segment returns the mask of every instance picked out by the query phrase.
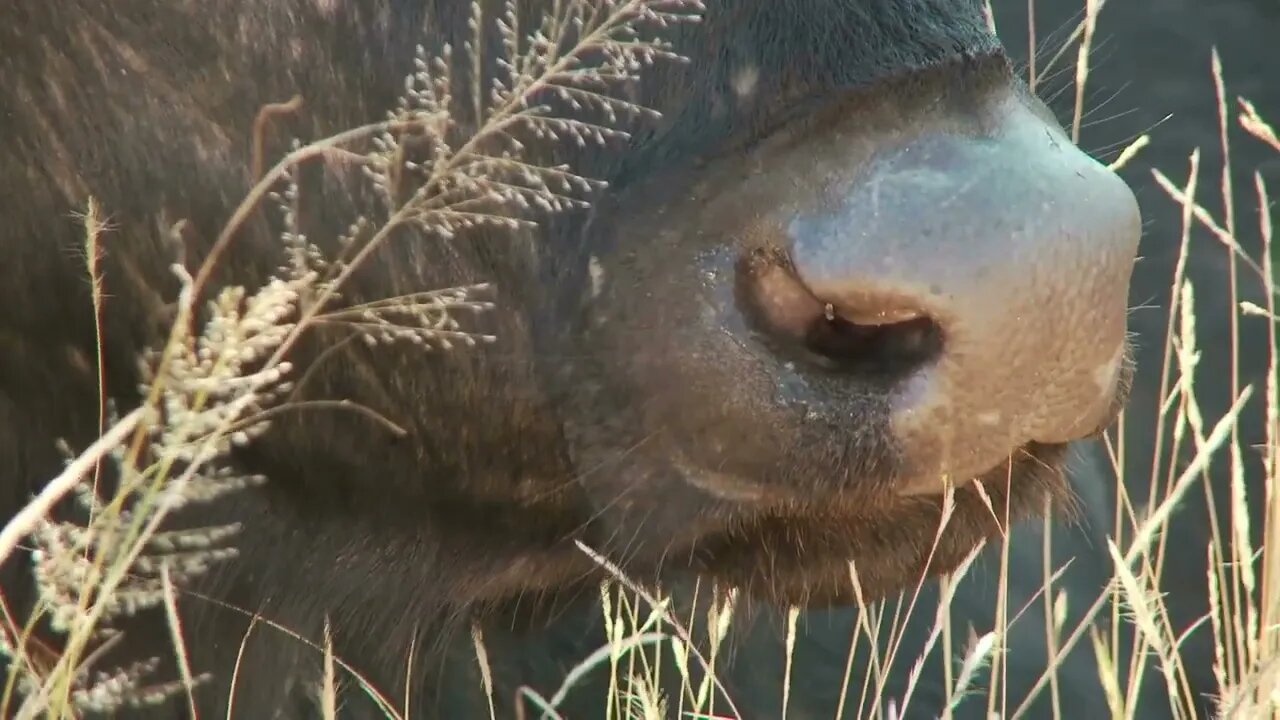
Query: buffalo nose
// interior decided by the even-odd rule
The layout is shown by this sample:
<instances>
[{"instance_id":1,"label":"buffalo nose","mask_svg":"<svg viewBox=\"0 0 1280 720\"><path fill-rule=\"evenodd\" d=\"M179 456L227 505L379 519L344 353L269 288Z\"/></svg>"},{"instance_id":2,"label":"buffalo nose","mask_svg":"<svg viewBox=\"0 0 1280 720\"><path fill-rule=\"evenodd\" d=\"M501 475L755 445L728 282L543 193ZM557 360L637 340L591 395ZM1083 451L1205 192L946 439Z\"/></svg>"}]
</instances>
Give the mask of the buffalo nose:
<instances>
[{"instance_id":1,"label":"buffalo nose","mask_svg":"<svg viewBox=\"0 0 1280 720\"><path fill-rule=\"evenodd\" d=\"M1062 443L1094 434L1110 421L1125 355L1128 282L1141 229L1135 197L1121 179L1074 146L1064 134L1020 101L1009 101L995 122L974 133L939 132L917 136L870 158L857 174L825 193L821 202L793 212L784 223L789 283L761 275L762 306L773 323L784 325L809 312L804 341L810 351L837 363L846 361L887 378L888 422L903 462L903 493L938 492L943 474L959 482L996 467L1027 442Z\"/></svg>"}]
</instances>

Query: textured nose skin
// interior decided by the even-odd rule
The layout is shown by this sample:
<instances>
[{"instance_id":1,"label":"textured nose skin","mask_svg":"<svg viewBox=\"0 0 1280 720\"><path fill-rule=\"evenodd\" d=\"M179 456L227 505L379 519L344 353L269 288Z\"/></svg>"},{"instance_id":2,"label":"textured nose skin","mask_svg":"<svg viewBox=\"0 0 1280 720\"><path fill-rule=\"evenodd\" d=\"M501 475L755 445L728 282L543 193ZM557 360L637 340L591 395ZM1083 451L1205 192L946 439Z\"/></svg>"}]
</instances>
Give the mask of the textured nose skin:
<instances>
[{"instance_id":1,"label":"textured nose skin","mask_svg":"<svg viewBox=\"0 0 1280 720\"><path fill-rule=\"evenodd\" d=\"M911 308L932 318L942 333L942 349L935 361L908 374L893 391L890 401L892 427L914 486L903 490L936 492L941 473L961 482L1002 462L1012 449L1029 442L1060 443L1088 436L1107 422L1123 357L1129 278L1140 233L1140 216L1134 196L1121 179L1082 152L1017 98L1010 98L981 133L936 133L921 135L880 154L819 207L793 214L788 232L795 271L813 294L850 318L878 308Z\"/></svg>"}]
</instances>

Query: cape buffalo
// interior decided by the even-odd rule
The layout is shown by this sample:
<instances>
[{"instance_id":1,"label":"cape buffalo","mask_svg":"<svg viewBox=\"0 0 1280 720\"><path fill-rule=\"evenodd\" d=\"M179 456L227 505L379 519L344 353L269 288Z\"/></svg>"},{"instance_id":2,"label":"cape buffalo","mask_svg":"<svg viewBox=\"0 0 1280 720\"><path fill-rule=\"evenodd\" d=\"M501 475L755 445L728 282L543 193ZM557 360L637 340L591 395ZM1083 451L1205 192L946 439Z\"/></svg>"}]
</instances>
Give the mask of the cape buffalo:
<instances>
[{"instance_id":1,"label":"cape buffalo","mask_svg":"<svg viewBox=\"0 0 1280 720\"><path fill-rule=\"evenodd\" d=\"M405 223L342 289L345 303L485 282L495 308L464 323L495 341L482 347L427 352L413 343L349 342L350 328L319 326L290 350L301 398L349 400L402 430L340 408L279 413L267 433L234 451L231 467L268 481L178 514L203 526L238 522L237 556L189 583L180 609L191 668L212 675L194 696L201 715L255 717L300 717L321 658L280 633L256 629L242 648L250 611L314 640L331 624L336 654L395 698L412 689L425 710L443 682L425 659L467 622L582 596L606 575L578 543L594 548L640 582L697 577L769 603L818 607L852 601L851 561L866 599L880 598L952 569L981 542L1003 532L1005 507L1014 523L1074 502L1062 471L1070 446L1107 428L1123 405L1132 371L1125 316L1141 218L1134 195L1120 178L1081 150L1018 76L978 0L710 0L619 0L590 6L701 15L701 22L655 23L682 62L657 60L620 92L627 103L657 110L596 147L563 149L578 174L606 181L583 207L513 230L482 225L443 239L432 228ZM468 109L487 98L506 7L485 1L478 36L470 4L457 0L21 1L0 12L0 308L0 451L6 516L60 470L59 439L82 449L99 431L99 377L120 409L138 404L138 356L164 338L178 288L171 264L197 268L252 185L290 145L379 120L405 96L405 77L451 48L459 133L483 118ZM362 185L363 146L298 165L295 221L325 253L340 253L340 230L387 199ZM281 263L279 218L263 209L241 224L210 283L262 284ZM149 609L128 624L115 654L173 658L165 619ZM100 311L87 276L80 216L91 196L110 218L102 243ZM29 559L15 556L5 570L4 595L20 618L31 603ZM522 33L568 0L521 1ZM956 487L954 515L934 546L946 487ZM185 697L157 712L182 716ZM342 716L362 711L356 690Z\"/></svg>"}]
</instances>

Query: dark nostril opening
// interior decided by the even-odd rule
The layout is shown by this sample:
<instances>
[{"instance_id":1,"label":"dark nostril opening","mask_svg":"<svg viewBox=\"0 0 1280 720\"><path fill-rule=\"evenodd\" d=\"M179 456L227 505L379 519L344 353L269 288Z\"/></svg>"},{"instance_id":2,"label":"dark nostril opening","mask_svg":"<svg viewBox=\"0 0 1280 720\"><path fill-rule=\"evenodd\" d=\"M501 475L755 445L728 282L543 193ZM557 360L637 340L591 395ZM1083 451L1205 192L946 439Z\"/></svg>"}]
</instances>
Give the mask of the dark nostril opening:
<instances>
[{"instance_id":1,"label":"dark nostril opening","mask_svg":"<svg viewBox=\"0 0 1280 720\"><path fill-rule=\"evenodd\" d=\"M941 353L943 338L939 325L931 318L901 304L874 303L874 297L858 307L838 307L817 297L798 279L784 254L773 250L759 250L748 255L739 266L737 297L751 323L783 350L798 352L810 361L830 370L855 373L889 379L905 375L936 358Z\"/></svg>"},{"instance_id":2,"label":"dark nostril opening","mask_svg":"<svg viewBox=\"0 0 1280 720\"><path fill-rule=\"evenodd\" d=\"M834 308L828 305L824 315L812 324L804 338L804 345L808 351L829 361L839 368L870 374L891 376L905 374L933 360L941 352L942 338L938 325L928 317L918 317L904 321L870 325L856 323L834 314Z\"/></svg>"}]
</instances>

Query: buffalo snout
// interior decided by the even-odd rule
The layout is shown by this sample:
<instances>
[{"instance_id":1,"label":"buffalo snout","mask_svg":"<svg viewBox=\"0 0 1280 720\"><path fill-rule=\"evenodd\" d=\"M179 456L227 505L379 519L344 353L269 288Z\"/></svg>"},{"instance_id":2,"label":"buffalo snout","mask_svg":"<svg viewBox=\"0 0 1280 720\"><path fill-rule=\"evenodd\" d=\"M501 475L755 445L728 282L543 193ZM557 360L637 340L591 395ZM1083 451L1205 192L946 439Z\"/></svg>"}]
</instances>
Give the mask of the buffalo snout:
<instances>
[{"instance_id":1,"label":"buffalo snout","mask_svg":"<svg viewBox=\"0 0 1280 720\"><path fill-rule=\"evenodd\" d=\"M873 383L886 408L880 419L898 457L895 485L902 494L939 493L945 476L960 484L999 465L1030 443L1061 444L1095 435L1115 418L1129 374L1126 336L1127 292L1140 231L1140 215L1134 195L1119 177L1076 147L1037 102L1011 90L988 98L975 109L922 116L913 130L871 137L856 128L837 130L791 152L811 167L811 177L798 182L815 200L785 203L757 224L768 227L766 249L751 247L738 266L739 304L771 338L799 356L810 373L843 374L853 383Z\"/></svg>"}]
</instances>

